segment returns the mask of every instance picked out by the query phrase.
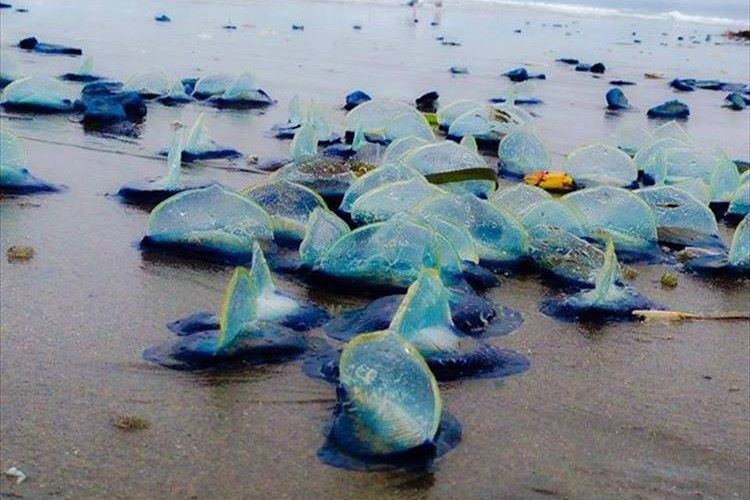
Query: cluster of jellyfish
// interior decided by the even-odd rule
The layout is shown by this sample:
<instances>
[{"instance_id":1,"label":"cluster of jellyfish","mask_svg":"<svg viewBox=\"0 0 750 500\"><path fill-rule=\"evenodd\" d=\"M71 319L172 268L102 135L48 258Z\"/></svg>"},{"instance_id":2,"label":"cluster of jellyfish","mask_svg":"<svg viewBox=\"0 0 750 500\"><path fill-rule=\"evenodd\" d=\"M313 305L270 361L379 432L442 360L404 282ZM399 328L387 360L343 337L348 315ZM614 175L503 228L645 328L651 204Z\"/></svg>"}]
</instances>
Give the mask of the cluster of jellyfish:
<instances>
[{"instance_id":1,"label":"cluster of jellyfish","mask_svg":"<svg viewBox=\"0 0 750 500\"><path fill-rule=\"evenodd\" d=\"M681 126L671 121L653 130L625 129L610 143L593 144L570 152L561 165L553 166L551 156L534 130L531 115L511 102L489 104L468 100L457 101L427 115L402 102L375 98L349 110L338 133L333 115L317 103L294 98L288 122L273 128L279 138L291 138L289 157L274 167L266 180L236 192L215 182L184 178L182 162L231 157L239 152L214 142L202 115L189 130L178 128L165 152L168 167L164 177L129 182L117 191L123 201L151 206L141 251L183 255L237 266L228 282L218 312L199 312L166 325L176 337L144 351L144 359L175 370L201 370L301 360L304 373L336 385L337 403L318 457L334 466L367 470L426 467L461 441L461 424L442 408L438 381L500 377L523 373L530 365L524 355L492 345L487 339L509 333L522 324L520 313L486 298L482 292L499 284L497 272L520 273L532 268L551 278L560 294L539 302L541 312L564 321L632 321L633 311L660 307L626 283L620 262L679 264L687 272L733 277L750 275L750 177L721 151L699 147ZM122 90L156 98L225 100L234 80L228 77L170 85L167 77L151 75L132 79ZM292 273L313 287L365 291L376 298L364 307L336 313L277 289L272 272ZM55 190L55 186L30 175L21 141L3 130L0 178L3 191L18 193ZM40 95L55 107L61 103L21 78L6 87L1 103L40 104ZM738 225L730 246L721 241L718 220ZM496 152L498 165L489 165L481 152ZM498 175L517 182L499 190ZM326 339L312 333L320 328Z\"/></svg>"}]
</instances>

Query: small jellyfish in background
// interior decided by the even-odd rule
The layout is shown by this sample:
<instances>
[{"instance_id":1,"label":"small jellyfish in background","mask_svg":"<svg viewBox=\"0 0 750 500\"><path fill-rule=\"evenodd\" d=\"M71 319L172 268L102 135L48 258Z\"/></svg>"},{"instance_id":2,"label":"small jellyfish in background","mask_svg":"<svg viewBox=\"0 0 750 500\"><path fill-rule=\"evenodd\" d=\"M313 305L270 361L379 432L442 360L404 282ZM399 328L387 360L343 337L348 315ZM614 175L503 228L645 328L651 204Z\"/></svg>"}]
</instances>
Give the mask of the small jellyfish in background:
<instances>
[{"instance_id":1,"label":"small jellyfish in background","mask_svg":"<svg viewBox=\"0 0 750 500\"><path fill-rule=\"evenodd\" d=\"M242 153L232 148L220 145L212 139L206 124L205 114L201 113L188 132L184 145L181 157L183 162L190 162L202 160L221 159L233 159L241 157ZM162 150L159 154L163 156L168 156L168 150Z\"/></svg>"},{"instance_id":2,"label":"small jellyfish in background","mask_svg":"<svg viewBox=\"0 0 750 500\"><path fill-rule=\"evenodd\" d=\"M594 288L560 298L548 299L543 302L540 308L543 313L567 321L597 321L601 322L634 319L632 312L636 310L657 308L652 302L639 294L636 290L619 282L619 269L615 253L614 244L611 239L607 243L604 263L596 279Z\"/></svg>"},{"instance_id":3,"label":"small jellyfish in background","mask_svg":"<svg viewBox=\"0 0 750 500\"><path fill-rule=\"evenodd\" d=\"M77 71L63 74L60 78L68 81L88 83L103 79L103 77L96 75L93 70L94 65L92 56L87 56Z\"/></svg>"},{"instance_id":4,"label":"small jellyfish in background","mask_svg":"<svg viewBox=\"0 0 750 500\"><path fill-rule=\"evenodd\" d=\"M443 410L437 382L417 349L393 332L384 331L360 335L344 346L340 362L340 381L337 390L337 403L325 443L318 452L318 457L325 463L336 467L361 470L430 469L435 460L457 445L461 437L461 425Z\"/></svg>"},{"instance_id":5,"label":"small jellyfish in background","mask_svg":"<svg viewBox=\"0 0 750 500\"><path fill-rule=\"evenodd\" d=\"M328 319L328 314L318 307L297 299L277 290L260 247L257 243L253 247L253 261L250 271L242 267L236 268L226 288L219 317L206 313L198 313L168 324L168 328L179 336L177 340L149 348L144 351L144 359L170 368L187 370L226 366L259 364L281 362L298 357L313 346L300 332L319 325Z\"/></svg>"},{"instance_id":6,"label":"small jellyfish in background","mask_svg":"<svg viewBox=\"0 0 750 500\"><path fill-rule=\"evenodd\" d=\"M0 130L0 194L29 194L43 192L54 192L62 188L37 178L32 175L27 168L27 161L23 145L19 138L4 130Z\"/></svg>"},{"instance_id":7,"label":"small jellyfish in background","mask_svg":"<svg viewBox=\"0 0 750 500\"><path fill-rule=\"evenodd\" d=\"M167 175L156 179L138 181L127 183L119 189L118 194L124 201L139 204L157 204L176 194L187 190L203 188L216 184L212 181L188 180L183 179L181 160L185 136L183 128L178 128L175 132L173 140L167 157L168 171Z\"/></svg>"}]
</instances>

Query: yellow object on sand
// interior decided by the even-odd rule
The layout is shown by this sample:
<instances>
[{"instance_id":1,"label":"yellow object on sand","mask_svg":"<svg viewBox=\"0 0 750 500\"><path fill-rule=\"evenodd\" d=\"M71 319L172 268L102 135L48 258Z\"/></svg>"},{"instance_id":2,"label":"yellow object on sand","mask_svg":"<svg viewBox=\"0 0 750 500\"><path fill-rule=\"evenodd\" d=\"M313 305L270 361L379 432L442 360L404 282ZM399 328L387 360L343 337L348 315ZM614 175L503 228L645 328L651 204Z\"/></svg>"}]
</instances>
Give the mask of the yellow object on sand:
<instances>
[{"instance_id":1,"label":"yellow object on sand","mask_svg":"<svg viewBox=\"0 0 750 500\"><path fill-rule=\"evenodd\" d=\"M423 113L423 114L429 125L433 128L437 128L438 126L437 116L436 113Z\"/></svg>"},{"instance_id":2,"label":"yellow object on sand","mask_svg":"<svg viewBox=\"0 0 750 500\"><path fill-rule=\"evenodd\" d=\"M539 171L528 174L524 177L524 182L527 184L536 186L546 190L555 191L569 191L573 189L573 179L563 171Z\"/></svg>"}]
</instances>

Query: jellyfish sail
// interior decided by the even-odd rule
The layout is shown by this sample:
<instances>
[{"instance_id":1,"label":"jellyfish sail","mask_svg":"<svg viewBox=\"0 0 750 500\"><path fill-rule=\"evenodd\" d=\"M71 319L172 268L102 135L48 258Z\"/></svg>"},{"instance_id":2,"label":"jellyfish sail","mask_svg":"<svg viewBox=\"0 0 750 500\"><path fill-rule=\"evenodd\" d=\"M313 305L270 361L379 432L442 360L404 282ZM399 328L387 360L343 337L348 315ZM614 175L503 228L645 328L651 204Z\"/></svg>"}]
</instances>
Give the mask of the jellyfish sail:
<instances>
[{"instance_id":1,"label":"jellyfish sail","mask_svg":"<svg viewBox=\"0 0 750 500\"><path fill-rule=\"evenodd\" d=\"M591 287L595 285L596 276L599 270L604 265L605 255L603 251L594 245L558 227L543 225L539 225L529 230L530 240L530 257L537 267L545 274L565 284L569 284L580 287ZM617 280L621 281L619 273Z\"/></svg>"},{"instance_id":2,"label":"jellyfish sail","mask_svg":"<svg viewBox=\"0 0 750 500\"><path fill-rule=\"evenodd\" d=\"M557 200L547 200L533 206L520 217L521 222L525 228L529 231L540 225L546 225L560 228L577 237L587 237L588 235L582 215L572 207Z\"/></svg>"},{"instance_id":3,"label":"jellyfish sail","mask_svg":"<svg viewBox=\"0 0 750 500\"><path fill-rule=\"evenodd\" d=\"M596 240L604 244L609 238L613 239L615 246L621 257L630 261L639 260L657 260L661 258L661 252L657 244L658 238L656 217L648 204L630 191L608 186L600 186L595 188L589 188L567 194L561 198L562 202L572 207L582 214L587 233Z\"/></svg>"},{"instance_id":4,"label":"jellyfish sail","mask_svg":"<svg viewBox=\"0 0 750 500\"><path fill-rule=\"evenodd\" d=\"M163 71L153 71L135 75L123 85L123 91L132 91L138 93L144 98L155 98L167 94L170 89L170 80L168 75Z\"/></svg>"},{"instance_id":5,"label":"jellyfish sail","mask_svg":"<svg viewBox=\"0 0 750 500\"><path fill-rule=\"evenodd\" d=\"M494 169L488 167L483 157L474 151L451 141L443 141L443 142L428 144L413 150L403 157L404 164L422 173L431 183L440 184L441 188L452 192L463 193L471 193L486 198L495 190L496 180L496 173Z\"/></svg>"},{"instance_id":6,"label":"jellyfish sail","mask_svg":"<svg viewBox=\"0 0 750 500\"><path fill-rule=\"evenodd\" d=\"M152 210L148 219L146 235L142 241L144 247L154 247L197 255L213 260L233 262L247 262L251 256L252 243L256 240L273 240L273 223L268 213L256 203L240 195L226 190L219 186L215 185L204 188L184 191L163 201Z\"/></svg>"},{"instance_id":7,"label":"jellyfish sail","mask_svg":"<svg viewBox=\"0 0 750 500\"><path fill-rule=\"evenodd\" d=\"M167 106L173 106L186 103L193 101L193 98L185 91L185 86L181 80L176 80L166 94L157 98L159 102Z\"/></svg>"},{"instance_id":8,"label":"jellyfish sail","mask_svg":"<svg viewBox=\"0 0 750 500\"><path fill-rule=\"evenodd\" d=\"M332 212L324 208L316 208L309 217L304 236L299 248L300 258L305 265L310 268L314 267L320 260L325 251L335 242L351 231L347 224Z\"/></svg>"},{"instance_id":9,"label":"jellyfish sail","mask_svg":"<svg viewBox=\"0 0 750 500\"><path fill-rule=\"evenodd\" d=\"M85 83L97 81L102 79L102 77L97 75L93 72L94 65L92 56L87 56L84 60L79 68L76 72L66 73L60 77L64 80L78 82L85 82Z\"/></svg>"},{"instance_id":10,"label":"jellyfish sail","mask_svg":"<svg viewBox=\"0 0 750 500\"><path fill-rule=\"evenodd\" d=\"M236 77L226 88L222 93L218 95L214 94L209 98L208 102L220 108L248 108L268 106L273 103L271 97L262 89L258 85L255 76L249 72L245 72ZM199 93L207 91L205 84L200 87L196 84Z\"/></svg>"},{"instance_id":11,"label":"jellyfish sail","mask_svg":"<svg viewBox=\"0 0 750 500\"><path fill-rule=\"evenodd\" d=\"M482 109L486 106L479 101L471 100L459 100L451 103L446 106L439 109L437 113L437 120L440 129L447 132L455 119L469 112Z\"/></svg>"},{"instance_id":12,"label":"jellyfish sail","mask_svg":"<svg viewBox=\"0 0 750 500\"><path fill-rule=\"evenodd\" d=\"M272 322L296 331L307 331L328 321L329 315L324 309L278 290L274 283L264 255L257 242L253 244L252 265L248 273L242 267L240 273L246 273L244 282L253 286L232 295L226 294L225 301L238 298L245 299L237 302L235 309L252 312L242 314L259 321ZM199 312L167 324L168 329L181 337L204 331L220 330L221 317L208 312ZM242 324L230 321L235 329Z\"/></svg>"},{"instance_id":13,"label":"jellyfish sail","mask_svg":"<svg viewBox=\"0 0 750 500\"><path fill-rule=\"evenodd\" d=\"M398 163L385 164L356 179L345 192L341 203L339 209L345 212L351 213L354 202L367 193L379 187L389 183L407 180L422 176L419 172L411 168Z\"/></svg>"},{"instance_id":14,"label":"jellyfish sail","mask_svg":"<svg viewBox=\"0 0 750 500\"><path fill-rule=\"evenodd\" d=\"M687 192L672 186L660 186L641 189L634 192L650 206L656 217L658 238L661 243L679 248L688 246L695 247L724 249L724 245L718 233L718 227L715 217L709 208Z\"/></svg>"},{"instance_id":15,"label":"jellyfish sail","mask_svg":"<svg viewBox=\"0 0 750 500\"><path fill-rule=\"evenodd\" d=\"M235 77L230 74L222 73L209 75L199 78L196 82L191 95L196 99L203 100L216 96L222 95L232 84L235 80Z\"/></svg>"},{"instance_id":16,"label":"jellyfish sail","mask_svg":"<svg viewBox=\"0 0 750 500\"><path fill-rule=\"evenodd\" d=\"M167 156L168 174L156 179L144 180L127 183L119 189L118 194L121 198L130 203L157 204L178 193L189 190L203 188L216 184L212 181L201 181L197 179L185 180L182 174L182 158L185 135L183 129L178 129L175 133Z\"/></svg>"},{"instance_id":17,"label":"jellyfish sail","mask_svg":"<svg viewBox=\"0 0 750 500\"><path fill-rule=\"evenodd\" d=\"M0 129L0 193L15 194L28 194L40 192L50 192L59 191L59 187L34 177L27 168L27 161L24 149L20 139L5 130Z\"/></svg>"},{"instance_id":18,"label":"jellyfish sail","mask_svg":"<svg viewBox=\"0 0 750 500\"><path fill-rule=\"evenodd\" d=\"M273 180L247 188L240 193L259 204L271 217L274 227L274 238L277 243L285 243L293 245L297 245L303 240L310 216L316 208L326 208L325 201L315 192L301 185L285 180Z\"/></svg>"},{"instance_id":19,"label":"jellyfish sail","mask_svg":"<svg viewBox=\"0 0 750 500\"><path fill-rule=\"evenodd\" d=\"M732 197L728 208L724 218L730 223L737 223L749 213L750 213L750 171L746 171L741 177L739 186Z\"/></svg>"},{"instance_id":20,"label":"jellyfish sail","mask_svg":"<svg viewBox=\"0 0 750 500\"><path fill-rule=\"evenodd\" d=\"M750 215L746 215L738 225L733 236L730 248L728 253L719 253L700 256L685 263L685 270L702 274L734 276L746 277L750 275Z\"/></svg>"},{"instance_id":21,"label":"jellyfish sail","mask_svg":"<svg viewBox=\"0 0 750 500\"><path fill-rule=\"evenodd\" d=\"M346 114L344 125L346 131L354 132L360 127L368 139L380 141L387 141L386 134L386 130L396 117L401 117L398 119L405 123L408 115L415 115L413 120L424 120L424 117L414 108L404 103L395 100L379 99L373 99L357 106Z\"/></svg>"},{"instance_id":22,"label":"jellyfish sail","mask_svg":"<svg viewBox=\"0 0 750 500\"><path fill-rule=\"evenodd\" d=\"M521 129L510 132L500 141L497 154L501 173L512 177L521 177L536 172L549 170L551 163L550 156L544 144L538 136L530 130Z\"/></svg>"},{"instance_id":23,"label":"jellyfish sail","mask_svg":"<svg viewBox=\"0 0 750 500\"><path fill-rule=\"evenodd\" d=\"M525 184L516 184L516 185L496 191L489 200L492 204L503 210L514 215L520 219L526 211L530 210L534 206L544 202L553 200L552 196L546 191L537 187Z\"/></svg>"},{"instance_id":24,"label":"jellyfish sail","mask_svg":"<svg viewBox=\"0 0 750 500\"><path fill-rule=\"evenodd\" d=\"M444 286L437 271L433 269L423 269L416 280L410 287L396 312L390 325L390 330L398 334L414 346L423 357L438 380L450 380L465 377L495 377L517 373L519 358L497 350L462 333L453 323L448 289ZM513 369L508 371L512 363Z\"/></svg>"},{"instance_id":25,"label":"jellyfish sail","mask_svg":"<svg viewBox=\"0 0 750 500\"><path fill-rule=\"evenodd\" d=\"M237 158L243 155L239 151L217 144L211 137L205 122L205 114L201 113L195 121L188 134L182 154L182 161L187 162L192 162L198 160L204 160L226 158Z\"/></svg>"},{"instance_id":26,"label":"jellyfish sail","mask_svg":"<svg viewBox=\"0 0 750 500\"><path fill-rule=\"evenodd\" d=\"M360 335L344 346L339 365L338 400L326 442L318 452L319 459L332 466L365 470L389 468L428 468L436 458L458 443L460 436L460 424L444 416L437 382L423 359L415 348L396 334L386 331Z\"/></svg>"},{"instance_id":27,"label":"jellyfish sail","mask_svg":"<svg viewBox=\"0 0 750 500\"><path fill-rule=\"evenodd\" d=\"M387 142L406 137L416 137L429 142L433 141L435 137L433 132L425 117L421 113L415 112L402 113L396 116L385 126L384 133L384 138Z\"/></svg>"},{"instance_id":28,"label":"jellyfish sail","mask_svg":"<svg viewBox=\"0 0 750 500\"><path fill-rule=\"evenodd\" d=\"M604 144L594 144L577 149L568 154L562 168L569 175L573 178L577 186L586 187L591 187L599 185L608 185L618 187L633 187L637 186L638 171L634 161L625 153L611 146Z\"/></svg>"},{"instance_id":29,"label":"jellyfish sail","mask_svg":"<svg viewBox=\"0 0 750 500\"><path fill-rule=\"evenodd\" d=\"M49 113L65 113L74 111L76 94L73 88L58 80L43 76L31 76L18 79L7 85L0 96L0 106L9 111L16 112Z\"/></svg>"},{"instance_id":30,"label":"jellyfish sail","mask_svg":"<svg viewBox=\"0 0 750 500\"><path fill-rule=\"evenodd\" d=\"M351 215L354 222L360 224L364 224L383 221L399 213L408 211L422 201L429 198L446 194L446 192L430 183L419 174L411 179L384 184L365 193L354 201L351 207Z\"/></svg>"},{"instance_id":31,"label":"jellyfish sail","mask_svg":"<svg viewBox=\"0 0 750 500\"><path fill-rule=\"evenodd\" d=\"M169 324L168 328L178 335L177 340L149 348L144 351L144 358L170 368L186 370L254 364L277 363L296 358L309 349L309 344L299 332L317 326L328 319L327 313L315 306L302 303L276 290L259 246L255 243L253 251L253 261L250 271L242 267L236 268L226 287L218 317L207 313L198 313Z\"/></svg>"},{"instance_id":32,"label":"jellyfish sail","mask_svg":"<svg viewBox=\"0 0 750 500\"><path fill-rule=\"evenodd\" d=\"M633 319L632 311L639 309L651 309L655 308L653 303L641 295L631 287L623 285L618 282L619 270L613 241L609 240L606 247L604 262L595 279L594 288L558 299L547 299L542 303L541 310L545 314L569 321L589 320L594 321L605 321Z\"/></svg>"},{"instance_id":33,"label":"jellyfish sail","mask_svg":"<svg viewBox=\"0 0 750 500\"><path fill-rule=\"evenodd\" d=\"M644 128L637 126L624 126L615 132L611 142L619 149L632 158L651 138L650 134Z\"/></svg>"},{"instance_id":34,"label":"jellyfish sail","mask_svg":"<svg viewBox=\"0 0 750 500\"><path fill-rule=\"evenodd\" d=\"M0 89L4 88L10 83L25 76L21 73L17 59L11 54L3 50L0 54Z\"/></svg>"},{"instance_id":35,"label":"jellyfish sail","mask_svg":"<svg viewBox=\"0 0 750 500\"><path fill-rule=\"evenodd\" d=\"M314 129L311 125L302 125L295 133L290 149L291 157L293 161L300 161L317 156L318 151L318 139Z\"/></svg>"}]
</instances>

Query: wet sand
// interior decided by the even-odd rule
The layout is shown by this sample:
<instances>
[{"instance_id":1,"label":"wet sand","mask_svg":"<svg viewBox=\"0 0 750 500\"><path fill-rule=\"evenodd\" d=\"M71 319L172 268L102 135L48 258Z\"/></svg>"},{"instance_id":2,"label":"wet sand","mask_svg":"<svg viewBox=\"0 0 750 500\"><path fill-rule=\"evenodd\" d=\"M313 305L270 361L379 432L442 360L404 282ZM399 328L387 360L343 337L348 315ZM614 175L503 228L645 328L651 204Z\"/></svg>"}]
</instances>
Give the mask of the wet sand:
<instances>
[{"instance_id":1,"label":"wet sand","mask_svg":"<svg viewBox=\"0 0 750 500\"><path fill-rule=\"evenodd\" d=\"M521 64L548 74L535 88L546 104L535 109L539 131L559 158L573 147L605 138L623 123L646 124L645 109L674 96L664 80L644 80L643 72L748 82L748 45L676 44L676 36L716 34L724 28L628 20L596 20L486 6L445 8L443 26L431 29L429 9L418 27L411 26L410 9L363 4L243 2L127 2L112 13L109 1L77 5L25 1L30 13L1 13L2 45L36 73L55 75L77 67L80 59L25 54L9 46L32 33L45 41L77 45L95 56L95 71L120 80L145 69L162 68L175 77L252 69L279 104L264 113L219 111L195 104L173 109L151 103L140 138L126 141L87 135L66 117L2 120L2 125L26 139L33 174L69 187L61 194L0 199L0 248L21 244L36 248L34 260L0 265L0 467L17 466L30 476L21 486L0 479L1 496L84 498L435 498L559 497L580 498L685 497L750 498L750 338L748 322L637 323L594 328L558 322L537 312L542 297L553 292L535 275L507 278L489 296L522 312L526 321L518 330L491 343L523 353L531 361L531 370L509 379L441 384L445 407L464 425L463 441L428 473L359 473L327 467L315 458L334 399L334 387L305 377L296 363L224 373L178 373L144 363L142 349L171 337L164 323L196 311L217 309L230 268L175 259L144 258L135 245L144 233L147 213L107 195L127 181L162 174L166 163L143 158L168 144L170 121L189 123L203 110L216 141L262 157L285 154L289 143L266 137L270 125L286 120L286 105L295 93L337 106L348 92L359 87L376 96L411 100L427 90L438 89L443 105L457 98L488 98L511 86L499 73ZM658 281L664 266L639 266L635 287L669 308L700 311L749 310L750 282L701 279L680 273L677 289L663 289ZM680 95L693 109L685 127L699 140L723 146L734 157L750 159L749 115L721 109L722 92L699 91ZM603 111L608 79L634 79L639 85L624 89L638 110L613 117ZM192 173L237 188L259 181L260 175L229 170L219 161L215 168L195 167ZM600 81L552 61L561 55L606 63L609 70ZM279 287L333 304L361 304L358 298L323 296L286 277L276 276ZM112 426L115 417L134 414L150 421L148 430L125 432ZM433 37L444 34L464 42L462 47L442 47ZM448 66L468 65L471 75L451 78ZM173 16L170 25L154 23L153 14L162 10ZM230 17L239 29L234 33L220 28ZM623 45L635 30L644 43ZM304 32L291 32L291 23L305 24ZM131 154L116 154L84 148L115 150Z\"/></svg>"}]
</instances>

